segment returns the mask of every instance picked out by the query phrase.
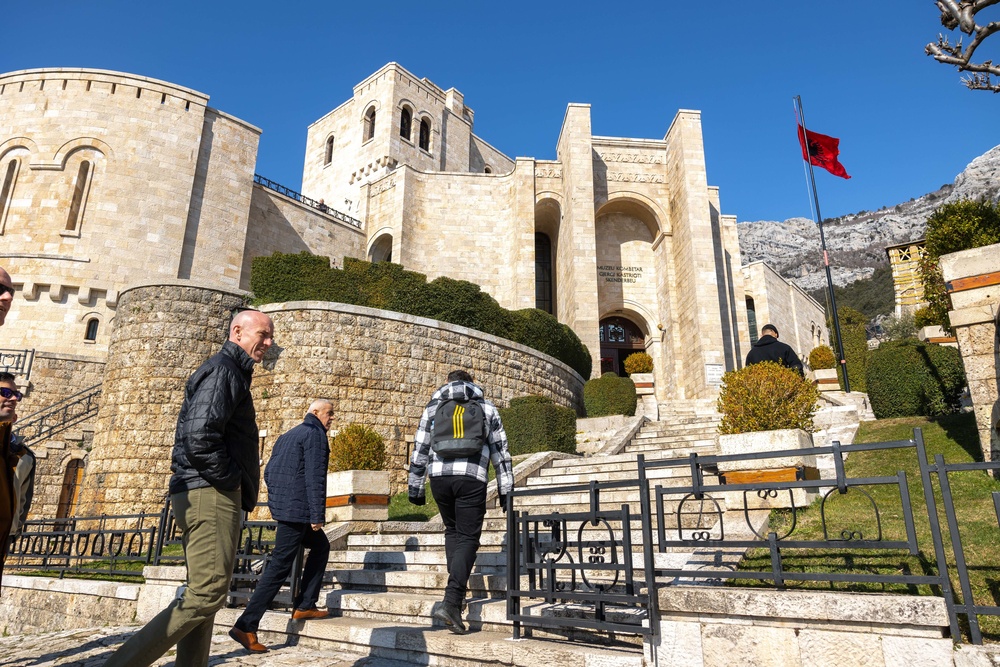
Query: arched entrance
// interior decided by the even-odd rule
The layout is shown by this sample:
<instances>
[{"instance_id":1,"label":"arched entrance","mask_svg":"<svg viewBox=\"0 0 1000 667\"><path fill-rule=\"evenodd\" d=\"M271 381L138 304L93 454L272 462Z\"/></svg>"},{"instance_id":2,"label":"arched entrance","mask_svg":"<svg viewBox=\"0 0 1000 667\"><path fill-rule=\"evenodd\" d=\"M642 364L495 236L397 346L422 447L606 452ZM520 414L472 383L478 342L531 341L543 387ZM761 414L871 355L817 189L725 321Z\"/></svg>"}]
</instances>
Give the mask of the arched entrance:
<instances>
[{"instance_id":1,"label":"arched entrance","mask_svg":"<svg viewBox=\"0 0 1000 667\"><path fill-rule=\"evenodd\" d=\"M623 377L627 376L624 367L624 360L632 353L645 350L645 336L639 327L633 322L623 317L610 317L601 320L599 337L601 360L601 374L608 372L613 372Z\"/></svg>"}]
</instances>

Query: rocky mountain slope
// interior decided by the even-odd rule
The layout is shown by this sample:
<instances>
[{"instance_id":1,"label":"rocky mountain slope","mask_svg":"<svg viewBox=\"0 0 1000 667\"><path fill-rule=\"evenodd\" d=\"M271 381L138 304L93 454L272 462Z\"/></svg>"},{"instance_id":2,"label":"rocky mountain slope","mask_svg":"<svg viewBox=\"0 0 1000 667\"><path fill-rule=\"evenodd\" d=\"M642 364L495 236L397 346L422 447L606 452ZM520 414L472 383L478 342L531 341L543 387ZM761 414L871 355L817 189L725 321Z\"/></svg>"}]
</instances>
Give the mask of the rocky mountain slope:
<instances>
[{"instance_id":1,"label":"rocky mountain slope","mask_svg":"<svg viewBox=\"0 0 1000 667\"><path fill-rule=\"evenodd\" d=\"M924 234L927 219L940 204L966 198L987 197L995 201L1000 200L1000 145L971 162L953 183L933 192L895 206L873 211L866 211L827 220L824 224L827 246L830 250L831 271L836 285L842 286L871 275L875 266L886 261L885 246L921 238ZM763 260L805 289L812 290L825 286L825 274L820 259L818 226L810 219L793 218L782 222L767 221L741 222L738 228L743 264Z\"/></svg>"}]
</instances>

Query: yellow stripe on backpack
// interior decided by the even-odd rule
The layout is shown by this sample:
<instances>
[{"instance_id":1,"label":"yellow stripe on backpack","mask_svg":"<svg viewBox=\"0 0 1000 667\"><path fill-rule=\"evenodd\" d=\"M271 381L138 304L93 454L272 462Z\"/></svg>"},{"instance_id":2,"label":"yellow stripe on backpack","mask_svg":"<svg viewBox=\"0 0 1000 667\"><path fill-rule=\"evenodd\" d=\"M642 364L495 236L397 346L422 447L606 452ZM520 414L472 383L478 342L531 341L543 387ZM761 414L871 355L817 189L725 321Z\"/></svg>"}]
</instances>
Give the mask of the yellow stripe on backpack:
<instances>
[{"instance_id":1,"label":"yellow stripe on backpack","mask_svg":"<svg viewBox=\"0 0 1000 667\"><path fill-rule=\"evenodd\" d=\"M458 439L464 438L464 428L463 419L465 408L459 405L455 409L453 413L453 433L455 438Z\"/></svg>"}]
</instances>

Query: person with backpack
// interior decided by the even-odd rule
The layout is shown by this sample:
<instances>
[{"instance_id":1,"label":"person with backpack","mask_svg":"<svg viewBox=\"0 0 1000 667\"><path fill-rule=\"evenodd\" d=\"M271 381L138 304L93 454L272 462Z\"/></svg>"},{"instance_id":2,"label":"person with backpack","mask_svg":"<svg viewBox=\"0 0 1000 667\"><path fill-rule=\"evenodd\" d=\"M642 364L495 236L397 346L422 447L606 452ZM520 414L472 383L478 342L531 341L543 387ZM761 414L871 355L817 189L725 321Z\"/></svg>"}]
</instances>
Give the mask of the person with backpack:
<instances>
[{"instance_id":1,"label":"person with backpack","mask_svg":"<svg viewBox=\"0 0 1000 667\"><path fill-rule=\"evenodd\" d=\"M455 370L448 374L448 383L437 390L424 410L416 433L408 480L409 501L416 505L425 505L425 478L429 476L431 490L445 526L445 545L448 580L443 602L431 614L456 634L464 634L466 630L461 613L480 540L486 507L488 465L492 462L497 478L500 505L506 512L506 496L513 488L513 473L506 435L497 408L484 398L483 390L475 384L471 375L463 370Z\"/></svg>"}]
</instances>

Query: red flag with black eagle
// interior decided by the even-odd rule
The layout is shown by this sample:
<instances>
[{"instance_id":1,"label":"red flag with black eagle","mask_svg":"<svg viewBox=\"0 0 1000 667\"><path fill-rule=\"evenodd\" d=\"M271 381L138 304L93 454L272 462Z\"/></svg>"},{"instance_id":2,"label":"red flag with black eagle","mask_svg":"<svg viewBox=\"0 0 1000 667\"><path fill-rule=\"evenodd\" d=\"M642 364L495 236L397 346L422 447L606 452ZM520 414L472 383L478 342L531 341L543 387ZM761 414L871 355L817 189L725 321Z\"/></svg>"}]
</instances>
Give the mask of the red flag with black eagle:
<instances>
[{"instance_id":1,"label":"red flag with black eagle","mask_svg":"<svg viewBox=\"0 0 1000 667\"><path fill-rule=\"evenodd\" d=\"M851 178L838 160L839 152L839 139L829 136L806 130L799 123L798 128L799 143L802 149L802 156L804 160L808 159L811 164L825 169L833 175L847 179Z\"/></svg>"}]
</instances>

